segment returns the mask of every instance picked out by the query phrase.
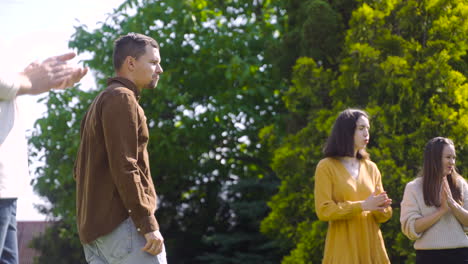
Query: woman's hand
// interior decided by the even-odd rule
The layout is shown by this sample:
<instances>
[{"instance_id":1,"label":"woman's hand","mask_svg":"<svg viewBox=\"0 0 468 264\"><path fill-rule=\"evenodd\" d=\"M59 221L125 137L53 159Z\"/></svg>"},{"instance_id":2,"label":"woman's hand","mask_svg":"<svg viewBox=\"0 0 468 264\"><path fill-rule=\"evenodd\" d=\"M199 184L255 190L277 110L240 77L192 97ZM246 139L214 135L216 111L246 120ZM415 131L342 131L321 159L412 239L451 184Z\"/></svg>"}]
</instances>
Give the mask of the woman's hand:
<instances>
[{"instance_id":1,"label":"woman's hand","mask_svg":"<svg viewBox=\"0 0 468 264\"><path fill-rule=\"evenodd\" d=\"M382 212L391 204L392 200L390 199L385 191L381 192L379 187L377 187L375 191L364 201L363 201L361 205L363 210L366 211L378 211Z\"/></svg>"},{"instance_id":2,"label":"woman's hand","mask_svg":"<svg viewBox=\"0 0 468 264\"><path fill-rule=\"evenodd\" d=\"M440 188L439 198L440 196L440 206L437 210L430 214L417 219L416 219L414 227L416 233L421 233L427 230L428 229L440 220L450 209L448 205L447 199L448 197L446 188L443 182Z\"/></svg>"},{"instance_id":3,"label":"woman's hand","mask_svg":"<svg viewBox=\"0 0 468 264\"><path fill-rule=\"evenodd\" d=\"M463 226L467 227L468 225L468 210L467 210L462 206L454 200L446 177L444 177L443 180L441 188L441 208L438 209L441 210L445 210L445 213L446 212L450 210L457 219Z\"/></svg>"},{"instance_id":4,"label":"woman's hand","mask_svg":"<svg viewBox=\"0 0 468 264\"><path fill-rule=\"evenodd\" d=\"M451 201L455 202L452 197L452 195L446 178L444 177L442 184L440 187L439 200L440 198L440 207L430 215L427 215L417 219L415 222L415 233L421 233L428 229L433 225L439 221L445 214L452 209ZM457 218L458 219L460 217L468 221L468 215L457 216L459 212L456 210L452 210Z\"/></svg>"},{"instance_id":5,"label":"woman's hand","mask_svg":"<svg viewBox=\"0 0 468 264\"><path fill-rule=\"evenodd\" d=\"M438 210L440 210L444 215L447 211L451 210L450 209L448 201L448 198L447 187L449 187L445 185L444 181L446 181L445 177L444 180L441 186L440 191L440 195L439 193L440 199L440 206ZM451 194L450 192L450 196L451 198ZM450 190L450 189L448 190L449 192Z\"/></svg>"},{"instance_id":6,"label":"woman's hand","mask_svg":"<svg viewBox=\"0 0 468 264\"><path fill-rule=\"evenodd\" d=\"M441 201L441 208L443 203L444 203L448 206L447 207L453 208L455 206L456 202L453 198L448 182L447 177L444 177L443 180L441 188Z\"/></svg>"}]
</instances>

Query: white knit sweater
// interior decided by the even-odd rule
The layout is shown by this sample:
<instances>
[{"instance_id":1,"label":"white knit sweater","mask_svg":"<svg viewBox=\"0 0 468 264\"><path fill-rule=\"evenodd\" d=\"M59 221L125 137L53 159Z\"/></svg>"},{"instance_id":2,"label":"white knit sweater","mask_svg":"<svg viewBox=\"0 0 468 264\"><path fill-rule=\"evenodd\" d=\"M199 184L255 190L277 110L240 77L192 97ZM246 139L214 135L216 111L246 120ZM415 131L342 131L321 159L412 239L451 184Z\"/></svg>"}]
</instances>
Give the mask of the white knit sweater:
<instances>
[{"instance_id":1,"label":"white knit sweater","mask_svg":"<svg viewBox=\"0 0 468 264\"><path fill-rule=\"evenodd\" d=\"M443 249L468 247L468 239L463 226L450 211L441 217L435 224L425 231L421 233L415 233L415 221L419 218L434 213L438 207L431 206L427 206L424 201L422 186L422 178L418 177L406 185L403 199L401 203L401 211L400 220L403 233L410 239L415 241L414 248L419 250L438 249ZM468 210L468 184L461 176L457 181L462 190L463 200L463 207Z\"/></svg>"}]
</instances>

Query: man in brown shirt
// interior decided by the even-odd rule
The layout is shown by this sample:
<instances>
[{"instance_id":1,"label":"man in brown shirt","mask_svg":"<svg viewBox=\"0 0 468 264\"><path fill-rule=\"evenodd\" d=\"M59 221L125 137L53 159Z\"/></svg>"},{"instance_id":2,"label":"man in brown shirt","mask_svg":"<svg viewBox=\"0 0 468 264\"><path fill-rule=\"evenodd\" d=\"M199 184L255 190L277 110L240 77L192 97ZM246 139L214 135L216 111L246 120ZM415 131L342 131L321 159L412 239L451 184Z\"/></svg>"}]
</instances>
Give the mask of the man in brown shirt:
<instances>
[{"instance_id":1,"label":"man in brown shirt","mask_svg":"<svg viewBox=\"0 0 468 264\"><path fill-rule=\"evenodd\" d=\"M87 261L91 264L106 263L125 263L132 264L157 263L161 264L166 263L164 246L158 223L154 215L157 204L157 198L150 171L147 147L149 136L144 111L138 103L142 89L155 89L161 72L159 46L153 38L140 34L131 33L116 40L113 57L116 77L108 79L108 87L96 97L83 119L81 125L81 141L75 165L75 177L77 185L77 222L80 239L83 245Z\"/></svg>"}]
</instances>

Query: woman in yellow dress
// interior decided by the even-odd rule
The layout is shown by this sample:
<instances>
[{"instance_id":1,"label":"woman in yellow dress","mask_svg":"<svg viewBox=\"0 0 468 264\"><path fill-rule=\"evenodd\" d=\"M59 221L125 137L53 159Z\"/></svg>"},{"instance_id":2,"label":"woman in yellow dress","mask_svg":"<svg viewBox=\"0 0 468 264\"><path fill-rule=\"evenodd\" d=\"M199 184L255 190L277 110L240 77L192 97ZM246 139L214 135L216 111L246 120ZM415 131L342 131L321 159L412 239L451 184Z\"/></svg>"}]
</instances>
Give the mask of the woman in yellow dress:
<instances>
[{"instance_id":1,"label":"woman in yellow dress","mask_svg":"<svg viewBox=\"0 0 468 264\"><path fill-rule=\"evenodd\" d=\"M315 206L317 215L320 220L328 222L328 229L322 264L390 264L379 225L392 217L391 200L384 191L381 180L381 175L375 163L370 160L365 148L369 141L369 131L370 127L368 115L364 111L355 109L347 109L338 115L324 149L325 158L318 163L315 174Z\"/></svg>"}]
</instances>

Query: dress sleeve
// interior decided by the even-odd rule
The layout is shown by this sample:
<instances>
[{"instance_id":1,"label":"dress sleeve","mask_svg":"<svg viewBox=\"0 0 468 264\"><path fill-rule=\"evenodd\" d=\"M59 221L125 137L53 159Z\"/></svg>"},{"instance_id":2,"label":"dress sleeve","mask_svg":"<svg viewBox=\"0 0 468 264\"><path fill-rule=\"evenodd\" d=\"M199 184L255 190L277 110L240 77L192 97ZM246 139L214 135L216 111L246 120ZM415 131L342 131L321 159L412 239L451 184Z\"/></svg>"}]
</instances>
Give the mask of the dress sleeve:
<instances>
[{"instance_id":1,"label":"dress sleeve","mask_svg":"<svg viewBox=\"0 0 468 264\"><path fill-rule=\"evenodd\" d=\"M360 201L348 201L338 202L334 201L332 196L333 184L333 173L335 173L332 168L320 162L317 166L315 174L315 184L314 188L315 204L316 213L319 219L323 221L343 220L348 219L362 212Z\"/></svg>"},{"instance_id":2,"label":"dress sleeve","mask_svg":"<svg viewBox=\"0 0 468 264\"><path fill-rule=\"evenodd\" d=\"M372 215L373 215L377 223L383 223L389 220L392 216L392 207L390 206L386 208L385 208L383 212L377 211L372 211ZM386 190L383 187L380 171L379 171L376 166L374 172L376 175L376 184L375 188L379 187L379 188L381 191Z\"/></svg>"},{"instance_id":3,"label":"dress sleeve","mask_svg":"<svg viewBox=\"0 0 468 264\"><path fill-rule=\"evenodd\" d=\"M419 239L422 235L422 233L417 233L415 230L415 221L419 218L423 217L417 202L416 192L413 187L415 186L411 183L408 183L405 188L403 199L401 203L401 211L400 220L402 232L410 239L413 240Z\"/></svg>"}]
</instances>

